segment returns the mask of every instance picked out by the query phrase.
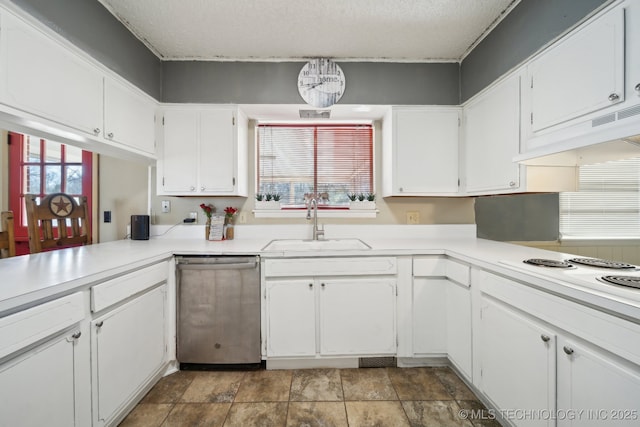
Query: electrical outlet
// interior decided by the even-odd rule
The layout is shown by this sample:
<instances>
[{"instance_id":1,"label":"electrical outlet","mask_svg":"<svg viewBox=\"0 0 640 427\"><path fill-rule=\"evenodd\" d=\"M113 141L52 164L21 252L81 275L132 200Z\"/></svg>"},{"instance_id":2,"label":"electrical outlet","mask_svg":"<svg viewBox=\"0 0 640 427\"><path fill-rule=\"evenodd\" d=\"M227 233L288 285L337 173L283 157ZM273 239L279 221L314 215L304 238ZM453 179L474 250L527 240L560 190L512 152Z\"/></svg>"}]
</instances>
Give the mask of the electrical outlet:
<instances>
[{"instance_id":1,"label":"electrical outlet","mask_svg":"<svg viewBox=\"0 0 640 427\"><path fill-rule=\"evenodd\" d=\"M170 201L166 200L163 200L161 203L161 207L162 213L169 213L170 211Z\"/></svg>"},{"instance_id":2,"label":"electrical outlet","mask_svg":"<svg viewBox=\"0 0 640 427\"><path fill-rule=\"evenodd\" d=\"M419 224L420 222L420 215L418 211L410 211L406 212L406 223L409 224Z\"/></svg>"},{"instance_id":3,"label":"electrical outlet","mask_svg":"<svg viewBox=\"0 0 640 427\"><path fill-rule=\"evenodd\" d=\"M238 217L238 223L242 224L246 223L247 218L246 217L246 213L241 211Z\"/></svg>"}]
</instances>

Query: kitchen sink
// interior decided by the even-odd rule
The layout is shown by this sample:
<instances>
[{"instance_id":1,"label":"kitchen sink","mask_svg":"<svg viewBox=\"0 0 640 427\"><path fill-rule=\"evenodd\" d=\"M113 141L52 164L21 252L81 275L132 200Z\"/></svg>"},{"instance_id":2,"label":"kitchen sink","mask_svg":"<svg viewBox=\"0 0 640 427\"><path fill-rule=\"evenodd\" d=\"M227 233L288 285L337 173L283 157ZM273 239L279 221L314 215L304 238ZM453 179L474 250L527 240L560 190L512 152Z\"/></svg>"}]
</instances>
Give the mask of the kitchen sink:
<instances>
[{"instance_id":1,"label":"kitchen sink","mask_svg":"<svg viewBox=\"0 0 640 427\"><path fill-rule=\"evenodd\" d=\"M363 250L372 249L369 245L359 239L338 239L316 240L284 239L279 240L273 240L266 245L262 250L265 251L322 251L345 250Z\"/></svg>"}]
</instances>

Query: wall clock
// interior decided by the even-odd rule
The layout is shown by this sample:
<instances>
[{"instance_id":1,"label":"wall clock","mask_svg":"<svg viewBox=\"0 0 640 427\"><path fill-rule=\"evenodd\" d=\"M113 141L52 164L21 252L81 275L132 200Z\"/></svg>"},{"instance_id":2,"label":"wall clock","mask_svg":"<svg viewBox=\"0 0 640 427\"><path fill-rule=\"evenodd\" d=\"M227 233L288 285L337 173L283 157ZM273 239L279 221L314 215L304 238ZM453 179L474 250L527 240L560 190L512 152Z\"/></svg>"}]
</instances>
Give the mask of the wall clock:
<instances>
[{"instance_id":1,"label":"wall clock","mask_svg":"<svg viewBox=\"0 0 640 427\"><path fill-rule=\"evenodd\" d=\"M309 60L302 68L298 77L298 90L300 95L306 103L318 108L326 108L338 102L344 93L346 82L344 74L339 66L329 59L323 58Z\"/></svg>"}]
</instances>

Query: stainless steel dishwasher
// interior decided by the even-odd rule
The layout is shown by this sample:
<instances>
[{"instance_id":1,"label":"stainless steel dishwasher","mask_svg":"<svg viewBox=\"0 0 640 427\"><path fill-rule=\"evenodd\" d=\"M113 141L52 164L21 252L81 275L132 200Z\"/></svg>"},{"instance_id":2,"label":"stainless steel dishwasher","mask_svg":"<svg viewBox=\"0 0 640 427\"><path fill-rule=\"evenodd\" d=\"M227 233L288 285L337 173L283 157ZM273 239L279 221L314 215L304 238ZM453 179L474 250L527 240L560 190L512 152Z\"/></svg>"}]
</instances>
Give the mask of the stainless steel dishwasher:
<instances>
[{"instance_id":1,"label":"stainless steel dishwasher","mask_svg":"<svg viewBox=\"0 0 640 427\"><path fill-rule=\"evenodd\" d=\"M177 256L177 358L180 364L256 364L261 362L260 333L260 289L259 256Z\"/></svg>"}]
</instances>

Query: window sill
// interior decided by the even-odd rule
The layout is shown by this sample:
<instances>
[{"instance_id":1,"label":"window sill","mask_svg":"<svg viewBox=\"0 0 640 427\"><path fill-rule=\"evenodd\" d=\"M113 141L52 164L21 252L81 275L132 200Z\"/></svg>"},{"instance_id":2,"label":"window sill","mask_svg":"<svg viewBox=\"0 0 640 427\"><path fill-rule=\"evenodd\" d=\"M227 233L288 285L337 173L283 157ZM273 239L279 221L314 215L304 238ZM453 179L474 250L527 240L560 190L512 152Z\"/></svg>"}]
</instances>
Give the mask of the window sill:
<instances>
[{"instance_id":1,"label":"window sill","mask_svg":"<svg viewBox=\"0 0 640 427\"><path fill-rule=\"evenodd\" d=\"M376 218L379 211L376 209L318 209L318 218ZM306 209L257 209L253 211L255 218L306 218L307 213Z\"/></svg>"}]
</instances>

